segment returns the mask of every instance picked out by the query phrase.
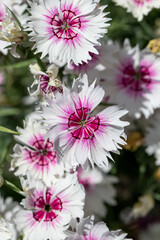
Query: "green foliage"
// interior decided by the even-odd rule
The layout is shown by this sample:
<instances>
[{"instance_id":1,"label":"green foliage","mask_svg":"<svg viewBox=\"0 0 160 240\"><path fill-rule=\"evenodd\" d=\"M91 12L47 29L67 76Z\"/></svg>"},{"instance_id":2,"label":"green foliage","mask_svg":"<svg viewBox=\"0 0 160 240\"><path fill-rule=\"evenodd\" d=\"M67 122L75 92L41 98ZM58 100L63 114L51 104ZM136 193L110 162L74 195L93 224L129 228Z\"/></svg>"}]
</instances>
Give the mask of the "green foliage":
<instances>
[{"instance_id":1,"label":"green foliage","mask_svg":"<svg viewBox=\"0 0 160 240\"><path fill-rule=\"evenodd\" d=\"M14 134L18 134L18 132L11 130L2 126L0 126L0 132L2 132Z\"/></svg>"}]
</instances>

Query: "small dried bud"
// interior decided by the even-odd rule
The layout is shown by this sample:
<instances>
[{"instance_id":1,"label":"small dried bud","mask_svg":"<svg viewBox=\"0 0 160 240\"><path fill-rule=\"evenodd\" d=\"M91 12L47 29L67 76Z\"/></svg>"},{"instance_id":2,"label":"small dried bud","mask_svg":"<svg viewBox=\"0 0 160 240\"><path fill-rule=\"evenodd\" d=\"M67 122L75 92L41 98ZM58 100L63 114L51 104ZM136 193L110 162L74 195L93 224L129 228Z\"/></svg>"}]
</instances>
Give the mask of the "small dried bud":
<instances>
[{"instance_id":1,"label":"small dried bud","mask_svg":"<svg viewBox=\"0 0 160 240\"><path fill-rule=\"evenodd\" d=\"M14 43L20 43L24 41L25 40L25 36L23 32L21 30L17 22L13 20L12 19L9 12L7 12L5 19L6 20L3 20L0 24L1 28L0 35L0 40Z\"/></svg>"}]
</instances>

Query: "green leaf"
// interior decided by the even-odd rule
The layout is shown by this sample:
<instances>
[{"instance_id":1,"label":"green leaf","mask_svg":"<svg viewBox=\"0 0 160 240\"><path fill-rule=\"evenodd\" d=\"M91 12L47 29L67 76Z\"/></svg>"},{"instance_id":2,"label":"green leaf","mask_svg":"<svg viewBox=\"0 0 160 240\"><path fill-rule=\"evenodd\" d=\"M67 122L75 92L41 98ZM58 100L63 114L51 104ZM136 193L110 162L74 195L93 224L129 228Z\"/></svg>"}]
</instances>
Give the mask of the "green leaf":
<instances>
[{"instance_id":1,"label":"green leaf","mask_svg":"<svg viewBox=\"0 0 160 240\"><path fill-rule=\"evenodd\" d=\"M4 49L7 49L12 47L14 45L11 45L4 47Z\"/></svg>"},{"instance_id":2,"label":"green leaf","mask_svg":"<svg viewBox=\"0 0 160 240\"><path fill-rule=\"evenodd\" d=\"M8 152L7 146L2 152L0 160L1 168L2 166L2 164Z\"/></svg>"},{"instance_id":3,"label":"green leaf","mask_svg":"<svg viewBox=\"0 0 160 240\"><path fill-rule=\"evenodd\" d=\"M0 112L0 117L8 116L17 115L20 113L20 109L14 108L3 108L5 109L1 109Z\"/></svg>"},{"instance_id":4,"label":"green leaf","mask_svg":"<svg viewBox=\"0 0 160 240\"><path fill-rule=\"evenodd\" d=\"M6 180L5 179L4 184L17 193L23 196L25 196L25 193L17 187L12 183Z\"/></svg>"},{"instance_id":5,"label":"green leaf","mask_svg":"<svg viewBox=\"0 0 160 240\"><path fill-rule=\"evenodd\" d=\"M32 59L31 59L20 62L13 64L11 64L0 66L0 69L6 69L10 68L15 69L26 67L30 66L29 65L29 64L34 63L36 63L36 59L34 58Z\"/></svg>"},{"instance_id":6,"label":"green leaf","mask_svg":"<svg viewBox=\"0 0 160 240\"><path fill-rule=\"evenodd\" d=\"M0 132L4 132L18 135L19 133L15 131L9 129L2 126L0 126Z\"/></svg>"}]
</instances>

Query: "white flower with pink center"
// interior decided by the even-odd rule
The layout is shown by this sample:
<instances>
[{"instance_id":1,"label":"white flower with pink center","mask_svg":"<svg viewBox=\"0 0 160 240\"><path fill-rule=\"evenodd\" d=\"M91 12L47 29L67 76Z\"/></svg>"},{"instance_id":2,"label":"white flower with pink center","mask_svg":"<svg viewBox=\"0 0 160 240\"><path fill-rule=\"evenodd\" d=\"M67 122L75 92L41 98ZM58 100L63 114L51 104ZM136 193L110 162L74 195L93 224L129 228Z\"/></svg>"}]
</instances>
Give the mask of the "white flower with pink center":
<instances>
[{"instance_id":1,"label":"white flower with pink center","mask_svg":"<svg viewBox=\"0 0 160 240\"><path fill-rule=\"evenodd\" d=\"M149 12L154 8L160 8L160 1L158 0L113 0L116 4L123 7L127 9L127 12L131 12L135 18L137 18L138 21L141 21L143 18L143 16L148 15Z\"/></svg>"},{"instance_id":2,"label":"white flower with pink center","mask_svg":"<svg viewBox=\"0 0 160 240\"><path fill-rule=\"evenodd\" d=\"M78 178L79 182L83 185L86 192L85 205L84 211L86 216L93 214L97 217L104 217L106 216L107 210L105 203L113 206L117 204L115 199L116 195L116 190L113 185L114 184L118 182L118 179L115 177L110 175L104 176L104 174L97 168L92 169L88 168L85 170L80 167L77 170Z\"/></svg>"},{"instance_id":3,"label":"white flower with pink center","mask_svg":"<svg viewBox=\"0 0 160 240\"><path fill-rule=\"evenodd\" d=\"M106 157L112 158L109 152L116 152L122 148L118 145L125 145L124 136L124 126L128 126L128 122L121 121L119 118L126 114L127 110L122 110L115 106L109 107L98 114L94 116L92 112L96 106L100 103L104 96L104 90L99 86L95 87L95 80L92 85L88 86L88 79L86 74L82 77L74 81L73 87L71 90L63 86L63 94L58 93L55 95L56 101L49 102L49 106L43 108L42 116L45 120L44 121L50 128L46 136L54 141L58 159L63 161L73 167L86 164L88 159L93 166L95 162L98 166L103 167L108 166L108 161Z\"/></svg>"},{"instance_id":4,"label":"white flower with pink center","mask_svg":"<svg viewBox=\"0 0 160 240\"><path fill-rule=\"evenodd\" d=\"M39 179L49 186L51 185L51 183L56 181L56 179L63 175L64 171L63 164L57 164L57 155L54 149L53 141L44 138L46 131L45 127L38 121L33 121L32 119L28 119L25 123L24 129L18 128L20 135L14 137L18 142L22 143L23 146L16 144L14 148L14 154L12 154L11 170L16 170L14 175L21 176L28 175L32 176L35 180Z\"/></svg>"},{"instance_id":5,"label":"white flower with pink center","mask_svg":"<svg viewBox=\"0 0 160 240\"><path fill-rule=\"evenodd\" d=\"M68 232L68 236L69 235L66 239L67 240L128 240L125 238L127 234L125 233L121 233L121 230L111 231L108 228L104 222L99 222L94 225L94 216L92 216L90 217L84 218L77 226L76 233L70 232Z\"/></svg>"},{"instance_id":6,"label":"white flower with pink center","mask_svg":"<svg viewBox=\"0 0 160 240\"><path fill-rule=\"evenodd\" d=\"M125 41L124 47L119 50L115 56L115 62L110 69L111 70L106 70L107 79L100 84L105 88L107 96L109 95L109 103L116 103L125 108L129 110L129 114L134 117L139 118L143 112L146 119L153 113L155 109L160 107L160 100L159 96L160 86L160 67L159 69L160 59L153 54L149 54L146 50L140 51L138 47L134 48L130 48L129 42Z\"/></svg>"},{"instance_id":7,"label":"white flower with pink center","mask_svg":"<svg viewBox=\"0 0 160 240\"><path fill-rule=\"evenodd\" d=\"M76 175L72 174L61 180L60 180L55 184L48 188L40 182L36 182L36 186L31 189L28 189L26 197L27 198L23 200L23 204L26 209L18 212L15 218L15 222L18 228L24 232L24 240L33 240L37 239L41 240L48 239L53 240L60 239L64 239L65 235L64 231L70 227L70 224L76 223L77 221L82 219L83 215L83 211L84 201L85 195L83 187L78 183Z\"/></svg>"},{"instance_id":8,"label":"white flower with pink center","mask_svg":"<svg viewBox=\"0 0 160 240\"><path fill-rule=\"evenodd\" d=\"M105 23L110 20L104 16L107 14L103 11L106 6L98 7L99 0L95 2L91 0L87 1L83 0L73 0L75 1L67 0L58 0L54 1L50 0L42 0L38 2L29 2L31 7L30 10L31 15L30 22L30 27L32 30L31 36L32 36L31 40L36 42L34 46L37 50L36 52L42 52L42 58L49 54L49 61L54 63L58 63L61 65L68 63L69 64L71 60L77 65L82 62L86 62L91 59L90 53L99 54L95 47L99 44L98 40L107 32L106 28L109 24Z\"/></svg>"}]
</instances>

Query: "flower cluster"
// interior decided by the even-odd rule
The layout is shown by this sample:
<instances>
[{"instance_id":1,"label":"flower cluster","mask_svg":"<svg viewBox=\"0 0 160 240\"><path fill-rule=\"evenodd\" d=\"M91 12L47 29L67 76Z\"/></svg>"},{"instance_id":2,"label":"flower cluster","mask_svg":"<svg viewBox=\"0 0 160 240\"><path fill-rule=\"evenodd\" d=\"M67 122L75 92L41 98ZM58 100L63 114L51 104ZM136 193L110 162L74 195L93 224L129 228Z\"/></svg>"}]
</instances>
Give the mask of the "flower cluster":
<instances>
[{"instance_id":1,"label":"flower cluster","mask_svg":"<svg viewBox=\"0 0 160 240\"><path fill-rule=\"evenodd\" d=\"M103 54L101 62L105 61L108 48L100 40L107 31L109 18L106 17L105 6L100 6L98 1L87 1L82 0L70 1L61 0L53 1L41 1L28 1L29 7L29 14L25 12L26 3L22 2L18 4L11 1L6 9L3 2L0 6L1 26L0 40L12 43L12 56L21 57L14 50L19 46L26 48L32 44L27 41L35 42L31 49L36 49L35 54L37 54L38 63L30 63L30 71L35 79L28 91L31 97L35 97L39 102L34 113L28 115L24 121L23 128L17 127L17 134L14 138L16 142L13 149L10 171L14 171L14 175L20 179L22 190L15 188L23 197L21 204L23 208L11 208L9 219L1 210L1 215L5 219L2 227L4 236L7 240L21 237L25 240L46 239L55 240L71 239L70 235L75 235L79 232L78 228L85 227L80 231L85 232L87 222L91 227L89 231L95 233L100 240L103 236L107 238L113 235L114 239L118 237L123 240L126 234L121 234L119 230L111 233L104 223L93 225L93 216L83 219L84 216L95 214L96 218L104 217L106 213L104 202L109 205L116 205L116 191L113 185L118 182L118 178L105 174L111 169L109 159L113 160L111 153L118 153L122 146L126 144L126 136L123 128L130 123L121 119L128 111L117 106L109 106L98 113L94 111L100 104L105 94L104 90L95 80L96 74L89 75L89 71L84 71L69 85L65 78L59 78L60 67L67 64L66 75L71 67L79 69L91 65L95 67ZM42 53L41 58L47 57L43 63L38 57L38 53ZM2 204L7 208L9 199ZM109 51L112 60L112 54L115 50ZM78 231L71 233L70 228ZM98 230L102 224L102 232ZM22 22L20 15L24 16ZM94 168L96 164L99 168Z\"/></svg>"},{"instance_id":2,"label":"flower cluster","mask_svg":"<svg viewBox=\"0 0 160 240\"><path fill-rule=\"evenodd\" d=\"M70 224L74 226L76 219L82 219L83 215L83 210L84 200L85 194L82 186L78 183L75 174L69 175L53 184L49 187L42 183L38 181L31 184L30 180L29 184L23 181L23 187L26 193L25 199L23 199L23 205L25 209L18 212L17 213L14 221L16 222L18 229L24 232L24 240L32 240L37 238L41 239L52 239L50 240L59 239L64 239L65 235L64 231L69 228Z\"/></svg>"},{"instance_id":3,"label":"flower cluster","mask_svg":"<svg viewBox=\"0 0 160 240\"><path fill-rule=\"evenodd\" d=\"M8 107L0 115L17 117L18 113L24 117L23 126L19 123L16 131L0 126L0 131L14 134L14 142L8 145L8 149L12 148L12 154L4 149L0 163L0 176L2 191L0 198L0 240L123 240L127 240L127 234L120 230L109 230L110 210L122 200L126 201L121 209L117 206L116 210L121 211L120 218L128 224L133 224L133 228L138 225L137 219L146 217L155 205L155 199L160 200L160 195L154 194L154 183L151 187L152 191L148 191L148 183L143 189L141 181L148 169L141 159L127 155L129 151L135 152L143 145L144 151L147 157L154 155L156 159L156 165L159 165L160 159L159 109L160 105L160 58L155 46L139 44L132 46L129 39L122 37L122 41L113 41L112 33L107 36L110 21L108 7L98 0L0 0L0 63L3 62L3 66L0 70L0 101ZM154 8L160 8L160 0L113 0L116 4L125 8L139 21ZM140 185L134 198L128 193L124 186L128 184L131 189L132 185L119 169L119 165L125 166L128 172L132 170L132 163L134 169L136 165L141 164L138 168L142 176L138 177L137 173L131 175L139 180ZM24 81L20 86L23 94L24 87L26 96L20 99L16 96L18 91L14 91L15 80L14 73L18 76L16 80L25 75ZM17 193L11 198L7 196L11 193L3 190L3 184ZM151 37L152 33L146 26L147 23L143 22L142 26ZM6 172L8 168L12 175L9 182L6 178ZM124 205L129 205L132 200L132 209L125 211ZM8 90L13 89L13 103ZM22 107L23 111L18 111L17 105ZM23 73L18 70L27 66ZM107 224L100 219L105 220L108 213ZM132 199L139 199L135 204ZM121 155L122 148L126 153ZM110 31L114 31L114 23ZM15 60L15 56L23 61ZM155 113L153 120L149 118ZM9 144L7 139L3 145ZM11 117L8 123L12 125ZM138 163L134 165L135 158ZM119 219L117 212L115 217ZM142 238L146 235L142 232Z\"/></svg>"}]
</instances>

